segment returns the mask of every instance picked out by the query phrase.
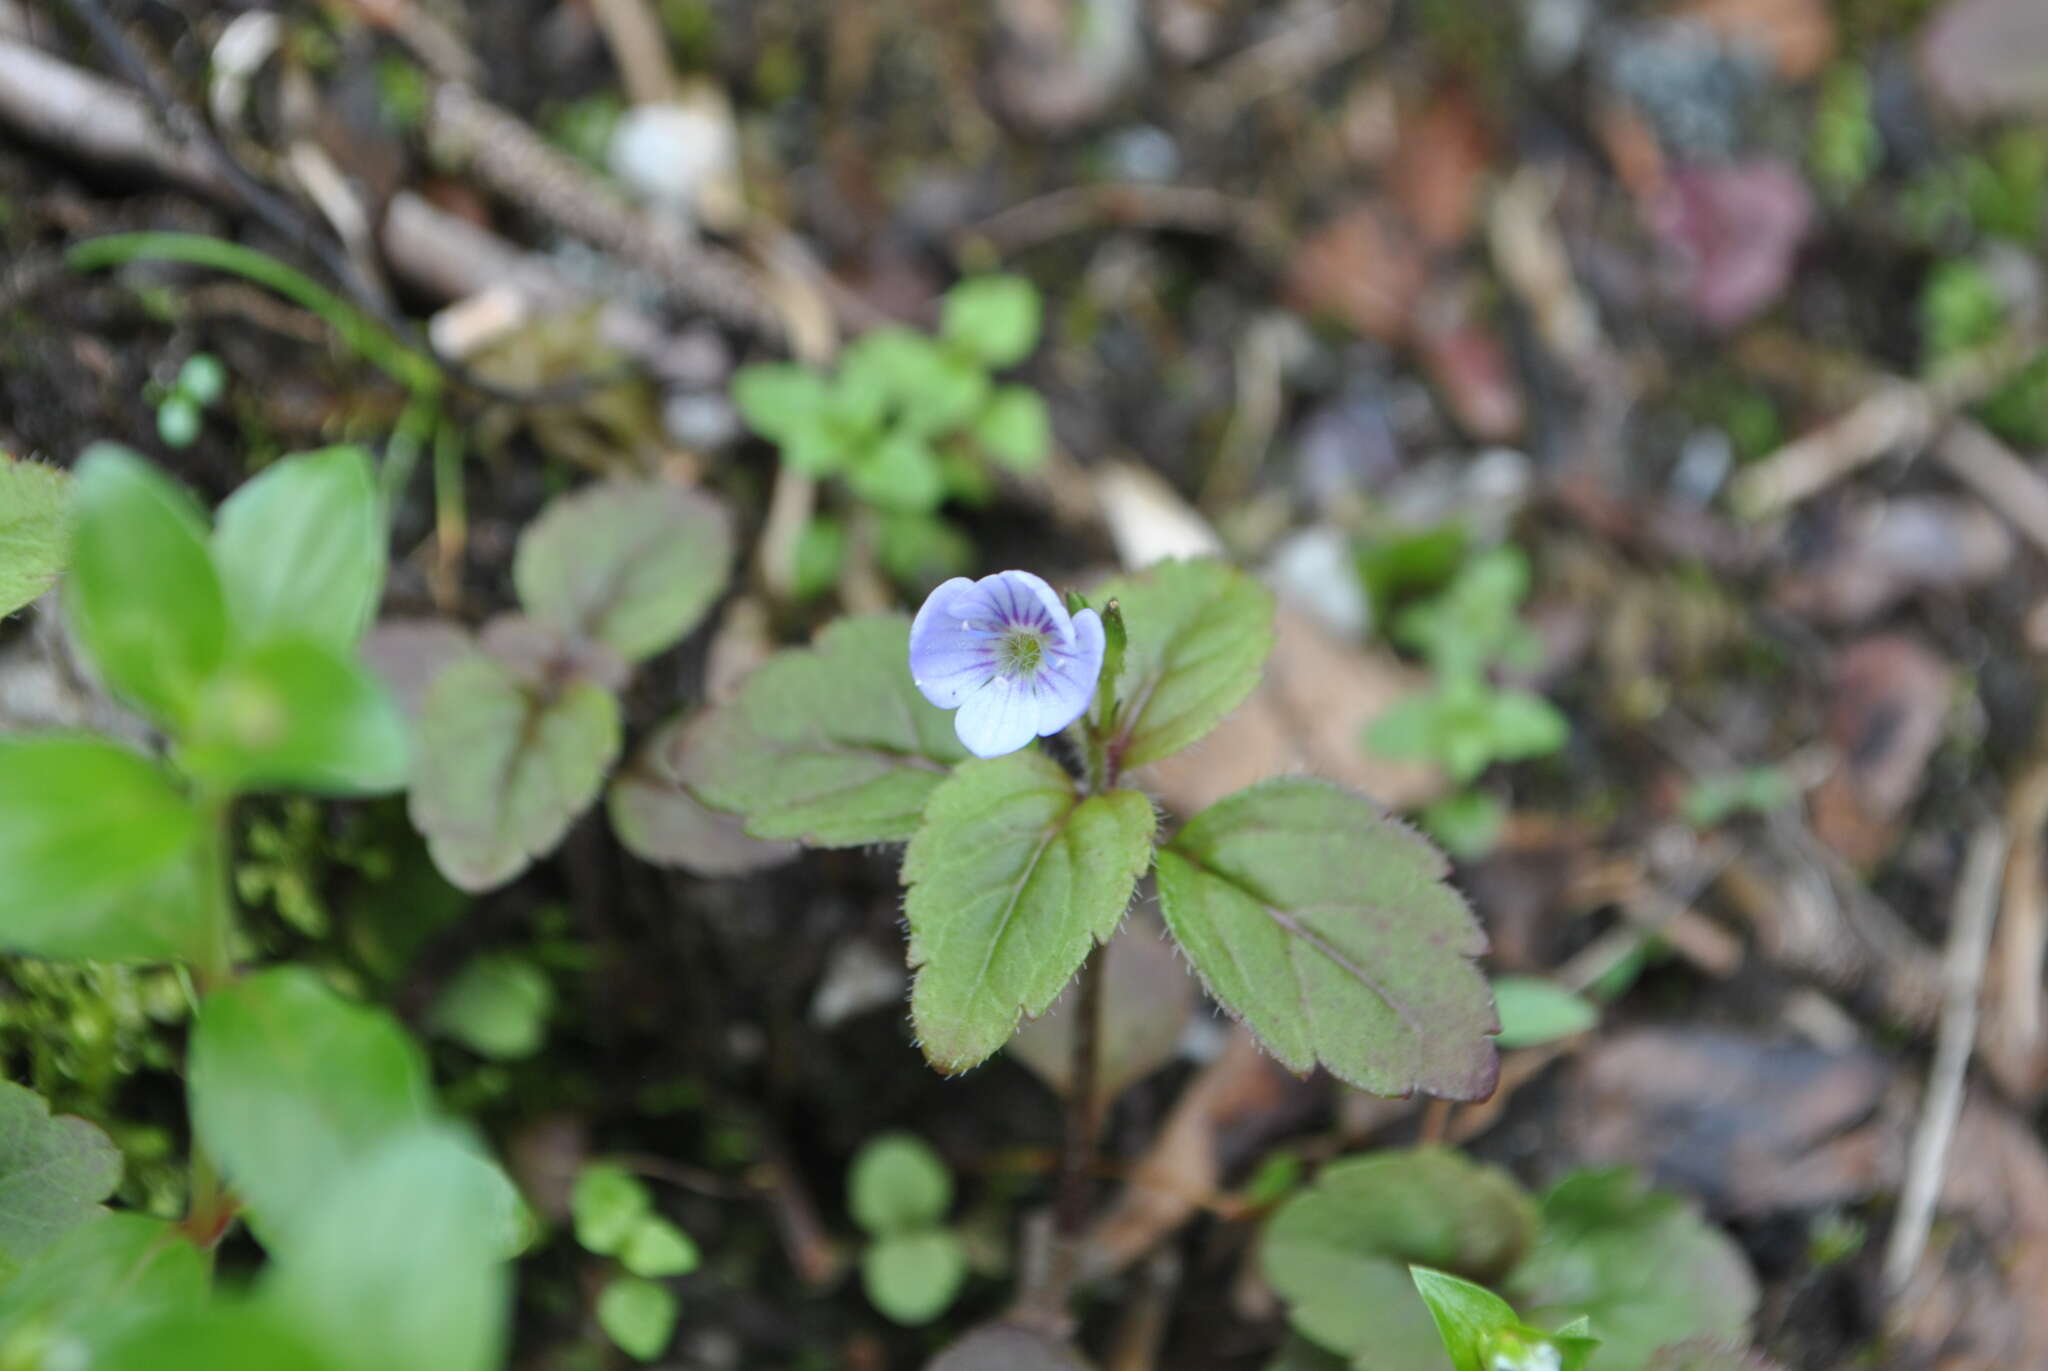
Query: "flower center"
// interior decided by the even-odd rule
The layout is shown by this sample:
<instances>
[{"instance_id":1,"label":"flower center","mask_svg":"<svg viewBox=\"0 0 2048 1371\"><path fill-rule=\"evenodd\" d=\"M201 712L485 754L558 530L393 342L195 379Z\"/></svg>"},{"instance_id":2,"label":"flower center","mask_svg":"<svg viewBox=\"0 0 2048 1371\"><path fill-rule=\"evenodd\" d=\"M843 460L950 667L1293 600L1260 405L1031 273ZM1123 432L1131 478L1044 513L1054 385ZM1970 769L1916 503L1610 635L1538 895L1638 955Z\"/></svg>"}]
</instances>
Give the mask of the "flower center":
<instances>
[{"instance_id":1,"label":"flower center","mask_svg":"<svg viewBox=\"0 0 2048 1371\"><path fill-rule=\"evenodd\" d=\"M1044 659L1045 651L1044 633L1033 628L1014 628L1005 633L998 648L998 664L1003 674L1010 677L1028 676L1038 671Z\"/></svg>"}]
</instances>

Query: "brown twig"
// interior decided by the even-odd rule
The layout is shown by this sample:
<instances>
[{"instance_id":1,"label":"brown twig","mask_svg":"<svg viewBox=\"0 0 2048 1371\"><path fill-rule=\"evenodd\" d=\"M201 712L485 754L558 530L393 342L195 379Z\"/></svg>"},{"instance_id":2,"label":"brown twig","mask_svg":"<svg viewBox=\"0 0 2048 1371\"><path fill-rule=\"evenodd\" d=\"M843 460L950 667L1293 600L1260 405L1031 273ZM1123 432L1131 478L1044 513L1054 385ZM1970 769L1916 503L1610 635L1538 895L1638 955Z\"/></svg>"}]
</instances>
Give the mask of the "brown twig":
<instances>
[{"instance_id":1,"label":"brown twig","mask_svg":"<svg viewBox=\"0 0 2048 1371\"><path fill-rule=\"evenodd\" d=\"M1935 1053L1922 1112L1911 1141L1906 1178L1901 1191L1898 1214L1887 1244L1882 1271L1885 1290L1895 1295L1905 1289L1924 1250L1942 1185L1948 1153L1962 1105L1965 1074L1975 1040L1979 991L1998 905L2000 875L2007 839L1998 819L1982 821L1973 835L1957 885L1951 915L1951 929L1943 965L1944 999Z\"/></svg>"}]
</instances>

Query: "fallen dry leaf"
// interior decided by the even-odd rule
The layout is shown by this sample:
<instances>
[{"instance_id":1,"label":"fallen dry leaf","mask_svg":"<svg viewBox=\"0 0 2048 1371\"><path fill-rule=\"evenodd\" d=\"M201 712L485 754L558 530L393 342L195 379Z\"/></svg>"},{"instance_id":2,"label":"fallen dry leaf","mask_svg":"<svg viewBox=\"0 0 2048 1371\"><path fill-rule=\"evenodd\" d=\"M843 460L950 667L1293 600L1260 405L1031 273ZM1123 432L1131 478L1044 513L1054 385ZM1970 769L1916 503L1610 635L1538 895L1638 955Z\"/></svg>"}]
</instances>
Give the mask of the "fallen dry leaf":
<instances>
[{"instance_id":1,"label":"fallen dry leaf","mask_svg":"<svg viewBox=\"0 0 2048 1371\"><path fill-rule=\"evenodd\" d=\"M2048 7L2037 0L1950 0L1923 32L1919 48L1920 64L1936 100L1959 113L1977 118L2048 113Z\"/></svg>"},{"instance_id":2,"label":"fallen dry leaf","mask_svg":"<svg viewBox=\"0 0 2048 1371\"><path fill-rule=\"evenodd\" d=\"M1476 307L1474 282L1444 283L1432 289L1421 302L1416 315L1416 343L1424 365L1458 424L1473 438L1488 442L1504 442L1520 436L1526 411L1519 380L1496 330Z\"/></svg>"},{"instance_id":3,"label":"fallen dry leaf","mask_svg":"<svg viewBox=\"0 0 2048 1371\"><path fill-rule=\"evenodd\" d=\"M1081 1264L1090 1279L1121 1270L1200 1213L1218 1194L1227 1164L1246 1149L1248 1127L1267 1138L1284 1128L1298 1106L1321 1098L1322 1091L1299 1079L1263 1052L1248 1029L1235 1025L1225 1051L1197 1075L1182 1094L1147 1152L1132 1165L1122 1192L1098 1220L1087 1238Z\"/></svg>"},{"instance_id":4,"label":"fallen dry leaf","mask_svg":"<svg viewBox=\"0 0 2048 1371\"><path fill-rule=\"evenodd\" d=\"M1370 754L1361 743L1366 726L1393 703L1425 687L1428 678L1381 648L1359 646L1337 638L1306 613L1283 601L1277 609L1275 646L1262 681L1251 697L1199 744L1140 772L1138 779L1175 811L1186 816L1245 786L1277 775L1306 771L1352 786L1389 808L1404 809L1426 802L1443 791L1442 773L1429 763L1389 762Z\"/></svg>"},{"instance_id":5,"label":"fallen dry leaf","mask_svg":"<svg viewBox=\"0 0 2048 1371\"><path fill-rule=\"evenodd\" d=\"M1391 194L1426 246L1441 253L1454 250L1468 238L1476 221L1485 177L1495 144L1483 112L1468 90L1456 84L1438 86L1421 109L1403 115L1387 178Z\"/></svg>"},{"instance_id":6,"label":"fallen dry leaf","mask_svg":"<svg viewBox=\"0 0 2048 1371\"><path fill-rule=\"evenodd\" d=\"M1288 305L1302 312L1333 317L1364 335L1385 342L1397 342L1407 335L1416 302L1425 283L1426 263L1422 251L1394 213L1379 203L1368 201L1353 204L1307 236L1298 247L1288 269L1284 292Z\"/></svg>"},{"instance_id":7,"label":"fallen dry leaf","mask_svg":"<svg viewBox=\"0 0 2048 1371\"><path fill-rule=\"evenodd\" d=\"M1896 821L1919 791L1927 764L1943 734L1955 683L1949 664L1914 639L1893 633L1866 637L1843 650L1836 662L1826 729L1828 739L1838 750L1842 762L1810 795L1813 829L1819 838L1854 863L1874 863L1892 848Z\"/></svg>"},{"instance_id":8,"label":"fallen dry leaf","mask_svg":"<svg viewBox=\"0 0 2048 1371\"><path fill-rule=\"evenodd\" d=\"M1732 329L1772 305L1790 282L1796 255L1814 216L1812 197L1799 173L1788 164L1762 160L1730 165L1673 170L1646 206L1646 218L1673 262L1681 290L1700 320L1716 330Z\"/></svg>"}]
</instances>

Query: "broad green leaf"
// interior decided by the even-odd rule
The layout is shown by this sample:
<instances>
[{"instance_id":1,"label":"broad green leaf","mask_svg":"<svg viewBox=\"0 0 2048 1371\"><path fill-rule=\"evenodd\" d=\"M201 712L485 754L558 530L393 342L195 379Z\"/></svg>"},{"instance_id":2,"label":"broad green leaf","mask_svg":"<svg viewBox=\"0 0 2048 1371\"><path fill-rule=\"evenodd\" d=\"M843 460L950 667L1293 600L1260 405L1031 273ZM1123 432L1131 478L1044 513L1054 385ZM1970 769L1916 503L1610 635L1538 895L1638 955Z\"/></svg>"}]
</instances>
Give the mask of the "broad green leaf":
<instances>
[{"instance_id":1,"label":"broad green leaf","mask_svg":"<svg viewBox=\"0 0 2048 1371\"><path fill-rule=\"evenodd\" d=\"M692 731L677 766L683 781L712 807L746 815L748 834L763 839L799 839L818 846L853 846L906 839L914 832L929 796L967 753L957 738L950 715L926 702L911 682L908 664L908 619L900 614L843 618L826 628L812 647L779 652L747 679L737 698L710 711Z\"/></svg>"},{"instance_id":2,"label":"broad green leaf","mask_svg":"<svg viewBox=\"0 0 2048 1371\"><path fill-rule=\"evenodd\" d=\"M989 275L963 281L946 294L942 308L942 334L948 341L968 350L993 369L1011 366L1025 359L1036 345L1040 334L1042 305L1038 290L1028 279L1013 275Z\"/></svg>"},{"instance_id":3,"label":"broad green leaf","mask_svg":"<svg viewBox=\"0 0 2048 1371\"><path fill-rule=\"evenodd\" d=\"M1124 788L1082 799L1067 773L1045 753L1030 749L997 759L966 762L933 794L903 862L911 966L916 970L911 1013L926 1058L949 1075L973 1067L1008 1042L1021 1015L1038 1015L1051 1004L1096 943L1106 941L1120 924L1151 856L1156 819L1148 797Z\"/></svg>"},{"instance_id":4,"label":"broad green leaf","mask_svg":"<svg viewBox=\"0 0 2048 1371\"><path fill-rule=\"evenodd\" d=\"M711 497L664 482L615 480L593 485L554 501L521 535L514 560L514 580L521 603L533 618L606 645L630 662L645 660L674 644L696 626L726 583L735 551L728 517Z\"/></svg>"},{"instance_id":5,"label":"broad green leaf","mask_svg":"<svg viewBox=\"0 0 2048 1371\"><path fill-rule=\"evenodd\" d=\"M1428 1308L1455 1371L1495 1371L1487 1362L1497 1334L1505 1330L1515 1330L1520 1322L1512 1306L1485 1287L1417 1264L1408 1268L1415 1287Z\"/></svg>"},{"instance_id":6,"label":"broad green leaf","mask_svg":"<svg viewBox=\"0 0 2048 1371\"><path fill-rule=\"evenodd\" d=\"M192 856L201 821L158 765L108 741L84 736L45 735L0 740L0 946L38 956L108 960L169 960L203 948L207 920L198 899Z\"/></svg>"},{"instance_id":7,"label":"broad green leaf","mask_svg":"<svg viewBox=\"0 0 2048 1371\"><path fill-rule=\"evenodd\" d=\"M188 772L235 791L286 788L342 795L384 794L404 786L410 762L406 723L388 689L352 652L313 638L278 637L257 644L231 658L197 693L178 759Z\"/></svg>"},{"instance_id":8,"label":"broad green leaf","mask_svg":"<svg viewBox=\"0 0 2048 1371\"><path fill-rule=\"evenodd\" d=\"M1463 899L1444 882L1446 863L1427 841L1355 793L1317 779L1287 778L1264 782L1225 798L1188 822L1158 856L1158 891L1167 924L1216 999L1250 1026L1269 1050L1293 1070L1305 1072L1320 1063L1349 1083L1379 1095L1403 1095L1415 1090L1452 1099L1484 1099L1494 1089L1499 1061L1490 1035L1499 1029L1486 980L1472 963L1488 946Z\"/></svg>"},{"instance_id":9,"label":"broad green leaf","mask_svg":"<svg viewBox=\"0 0 2048 1371\"><path fill-rule=\"evenodd\" d=\"M1465 790L1453 792L1430 804L1416 816L1417 822L1428 835L1451 855L1461 860L1475 861L1491 853L1498 843L1509 816L1506 804L1485 791Z\"/></svg>"},{"instance_id":10,"label":"broad green leaf","mask_svg":"<svg viewBox=\"0 0 2048 1371\"><path fill-rule=\"evenodd\" d=\"M197 440L203 426L203 406L190 396L180 393L173 393L164 397L157 410L157 431L163 443L174 449L184 449Z\"/></svg>"},{"instance_id":11,"label":"broad green leaf","mask_svg":"<svg viewBox=\"0 0 2048 1371\"><path fill-rule=\"evenodd\" d=\"M883 509L913 513L933 510L945 496L944 471L927 440L914 434L899 432L888 435L859 457L846 475L850 488L864 500Z\"/></svg>"},{"instance_id":12,"label":"broad green leaf","mask_svg":"<svg viewBox=\"0 0 2048 1371\"><path fill-rule=\"evenodd\" d=\"M1493 979L1492 987L1501 1028L1496 1044L1504 1049L1534 1046L1574 1036L1596 1026L1600 1017L1596 1005L1552 982L1537 977L1506 976Z\"/></svg>"},{"instance_id":13,"label":"broad green leaf","mask_svg":"<svg viewBox=\"0 0 2048 1371\"><path fill-rule=\"evenodd\" d=\"M1725 1234L1705 1222L1675 1195L1652 1191L1631 1171L1616 1169L1574 1173L1543 1196L1541 1236L1525 1261L1508 1278L1504 1290L1532 1324L1551 1327L1585 1316L1601 1342L1588 1361L1589 1371L1638 1371L1659 1347L1692 1338L1744 1339L1759 1296L1755 1278L1741 1252Z\"/></svg>"},{"instance_id":14,"label":"broad green leaf","mask_svg":"<svg viewBox=\"0 0 2048 1371\"><path fill-rule=\"evenodd\" d=\"M890 325L870 331L851 342L842 355L841 370L844 384L887 397L898 430L917 436L937 438L964 428L985 403L990 388L985 367L974 359L908 328Z\"/></svg>"},{"instance_id":15,"label":"broad green leaf","mask_svg":"<svg viewBox=\"0 0 2048 1371\"><path fill-rule=\"evenodd\" d=\"M974 438L991 458L1019 471L1033 471L1043 466L1050 452L1052 435L1049 415L1044 401L1038 392L1027 386L1013 385L998 388L974 423Z\"/></svg>"},{"instance_id":16,"label":"broad green leaf","mask_svg":"<svg viewBox=\"0 0 2048 1371\"><path fill-rule=\"evenodd\" d=\"M343 446L282 458L236 490L218 509L211 550L224 590L233 636L246 643L283 636L314 639L337 653L350 654L374 617L385 573L384 525L376 481L368 454L361 447Z\"/></svg>"},{"instance_id":17,"label":"broad green leaf","mask_svg":"<svg viewBox=\"0 0 2048 1371\"><path fill-rule=\"evenodd\" d=\"M848 544L846 528L841 520L825 514L814 514L807 522L799 538L795 557L794 596L801 601L812 600L837 587L845 563Z\"/></svg>"},{"instance_id":18,"label":"broad green leaf","mask_svg":"<svg viewBox=\"0 0 2048 1371\"><path fill-rule=\"evenodd\" d=\"M0 454L0 619L12 614L47 591L64 568L72 532L69 480L59 469Z\"/></svg>"},{"instance_id":19,"label":"broad green leaf","mask_svg":"<svg viewBox=\"0 0 2048 1371\"><path fill-rule=\"evenodd\" d=\"M616 773L607 793L607 809L615 833L624 847L646 862L680 867L702 877L731 876L775 866L793 858L800 849L791 841L768 842L747 836L741 816L710 808L684 785L677 768L696 721L687 715L670 721L645 740L630 762Z\"/></svg>"},{"instance_id":20,"label":"broad green leaf","mask_svg":"<svg viewBox=\"0 0 2048 1371\"><path fill-rule=\"evenodd\" d=\"M925 1142L908 1132L892 1132L875 1137L863 1145L848 1170L848 1206L857 1223L875 1237L939 1224L952 1206L953 1180L943 1162Z\"/></svg>"},{"instance_id":21,"label":"broad green leaf","mask_svg":"<svg viewBox=\"0 0 2048 1371\"><path fill-rule=\"evenodd\" d=\"M1599 1340L1585 1334L1583 1318L1565 1329L1546 1331L1523 1324L1510 1304L1486 1288L1435 1270L1413 1265L1410 1269L1416 1288L1428 1306L1455 1371L1582 1371Z\"/></svg>"},{"instance_id":22,"label":"broad green leaf","mask_svg":"<svg viewBox=\"0 0 2048 1371\"><path fill-rule=\"evenodd\" d=\"M194 694L221 664L229 635L223 589L207 549L205 517L189 496L134 453L102 443L89 449L78 465L74 483L76 518L65 604L74 630L111 690L170 726L180 723Z\"/></svg>"},{"instance_id":23,"label":"broad green leaf","mask_svg":"<svg viewBox=\"0 0 2048 1371\"><path fill-rule=\"evenodd\" d=\"M482 955L469 963L443 991L431 1011L430 1022L437 1031L460 1042L482 1056L500 1060L516 1060L531 1056L543 1044L547 1020L553 1005L553 988L545 973L526 959L507 952Z\"/></svg>"},{"instance_id":24,"label":"broad green leaf","mask_svg":"<svg viewBox=\"0 0 2048 1371\"><path fill-rule=\"evenodd\" d=\"M616 1255L651 1208L651 1198L643 1182L613 1162L592 1162L580 1168L572 1188L570 1200L572 1218L579 1243L589 1251L602 1255Z\"/></svg>"},{"instance_id":25,"label":"broad green leaf","mask_svg":"<svg viewBox=\"0 0 2048 1371\"><path fill-rule=\"evenodd\" d=\"M750 430L772 439L782 439L824 410L829 392L824 378L811 369L792 363L760 363L743 367L733 374L730 397Z\"/></svg>"},{"instance_id":26,"label":"broad green leaf","mask_svg":"<svg viewBox=\"0 0 2048 1371\"><path fill-rule=\"evenodd\" d=\"M289 1316L263 1300L216 1297L211 1300L164 1311L123 1328L91 1361L91 1371L350 1371L315 1346L312 1332L295 1327Z\"/></svg>"},{"instance_id":27,"label":"broad green leaf","mask_svg":"<svg viewBox=\"0 0 2048 1371\"><path fill-rule=\"evenodd\" d=\"M197 1137L247 1204L262 1237L273 1243L305 1218L348 1166L374 1152L389 1139L429 1121L432 1109L427 1070L411 1037L384 1011L342 999L308 968L282 967L252 975L213 991L202 1003L190 1046L187 1075L191 1112Z\"/></svg>"},{"instance_id":28,"label":"broad green leaf","mask_svg":"<svg viewBox=\"0 0 2048 1371\"><path fill-rule=\"evenodd\" d=\"M618 1252L621 1264L634 1275L649 1278L659 1278L685 1274L696 1269L701 1259L697 1247L687 1234L671 1222L650 1213L642 1215L632 1226Z\"/></svg>"},{"instance_id":29,"label":"broad green leaf","mask_svg":"<svg viewBox=\"0 0 2048 1371\"><path fill-rule=\"evenodd\" d=\"M35 1259L53 1244L100 1213L99 1205L113 1190L121 1175L121 1156L103 1132L84 1120L69 1116L51 1117L47 1103L35 1093L16 1084L0 1082L0 1276L10 1275Z\"/></svg>"},{"instance_id":30,"label":"broad green leaf","mask_svg":"<svg viewBox=\"0 0 2048 1371\"><path fill-rule=\"evenodd\" d=\"M597 1306L598 1323L617 1346L640 1361L652 1361L662 1355L673 1335L678 1313L675 1295L667 1288L644 1278L628 1276L615 1279L600 1293Z\"/></svg>"},{"instance_id":31,"label":"broad green leaf","mask_svg":"<svg viewBox=\"0 0 2048 1371\"><path fill-rule=\"evenodd\" d=\"M972 570L976 553L972 539L954 523L933 513L885 513L879 522L877 556L880 565L892 580L919 599L946 579Z\"/></svg>"},{"instance_id":32,"label":"broad green leaf","mask_svg":"<svg viewBox=\"0 0 2048 1371\"><path fill-rule=\"evenodd\" d=\"M619 706L614 696L596 684L572 680L551 699L528 689L500 662L480 655L455 662L441 673L428 693L416 734L417 753L408 805L414 824L426 837L437 866L456 886L475 892L501 885L554 846L596 797L620 744Z\"/></svg>"},{"instance_id":33,"label":"broad green leaf","mask_svg":"<svg viewBox=\"0 0 2048 1371\"><path fill-rule=\"evenodd\" d=\"M1291 1322L1299 1332L1372 1368L1441 1368L1447 1360L1428 1311L1407 1271L1409 1264L1422 1264L1483 1280L1495 1279L1513 1266L1534 1239L1534 1205L1510 1175L1444 1148L1380 1152L1334 1163L1277 1211L1267 1227L1260 1253L1264 1276L1289 1304Z\"/></svg>"},{"instance_id":34,"label":"broad green leaf","mask_svg":"<svg viewBox=\"0 0 2048 1371\"><path fill-rule=\"evenodd\" d=\"M399 1133L329 1176L298 1214L265 1274L264 1295L314 1339L335 1366L351 1371L430 1368L434 1371L487 1371L500 1365L507 1321L509 1284L503 1259L509 1207L517 1203L504 1176L442 1127L419 1127Z\"/></svg>"},{"instance_id":35,"label":"broad green leaf","mask_svg":"<svg viewBox=\"0 0 2048 1371\"><path fill-rule=\"evenodd\" d=\"M1115 745L1121 766L1135 768L1175 753L1202 737L1251 693L1272 646L1274 605L1271 593L1245 573L1216 561L1166 562L1138 576L1111 580L1091 595L1091 603L1103 605L1113 598L1120 603L1129 634L1125 668L1119 688L1118 726Z\"/></svg>"},{"instance_id":36,"label":"broad green leaf","mask_svg":"<svg viewBox=\"0 0 2048 1371\"><path fill-rule=\"evenodd\" d=\"M935 1320L951 1304L965 1278L967 1269L965 1249L957 1235L937 1228L892 1234L875 1241L862 1252L861 1265L864 1289L874 1307L897 1324L917 1327Z\"/></svg>"},{"instance_id":37,"label":"broad green leaf","mask_svg":"<svg viewBox=\"0 0 2048 1371\"><path fill-rule=\"evenodd\" d=\"M205 1300L211 1279L207 1261L172 1223L142 1214L103 1212L66 1232L0 1288L0 1349L36 1340L58 1341L91 1354L115 1340L127 1327L160 1312L192 1307Z\"/></svg>"}]
</instances>

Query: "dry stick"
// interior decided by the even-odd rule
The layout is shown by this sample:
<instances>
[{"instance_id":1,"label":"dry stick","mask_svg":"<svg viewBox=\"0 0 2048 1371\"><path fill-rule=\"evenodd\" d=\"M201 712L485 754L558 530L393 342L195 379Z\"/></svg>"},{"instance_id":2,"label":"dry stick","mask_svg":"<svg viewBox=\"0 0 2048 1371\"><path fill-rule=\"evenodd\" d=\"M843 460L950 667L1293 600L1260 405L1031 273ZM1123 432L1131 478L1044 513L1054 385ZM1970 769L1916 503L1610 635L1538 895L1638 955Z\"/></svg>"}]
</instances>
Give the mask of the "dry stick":
<instances>
[{"instance_id":1,"label":"dry stick","mask_svg":"<svg viewBox=\"0 0 2048 1371\"><path fill-rule=\"evenodd\" d=\"M1052 1274L1046 1289L1047 1305L1064 1310L1079 1269L1079 1249L1088 1228L1090 1179L1093 1168L1097 1130L1097 1087L1100 1055L1103 949L1092 947L1079 973L1075 1009L1074 1035L1055 1216L1055 1245Z\"/></svg>"},{"instance_id":2,"label":"dry stick","mask_svg":"<svg viewBox=\"0 0 2048 1371\"><path fill-rule=\"evenodd\" d=\"M1932 449L1935 456L2040 549L2048 552L2048 483L2014 452L1974 422L1960 419L1948 425Z\"/></svg>"},{"instance_id":3,"label":"dry stick","mask_svg":"<svg viewBox=\"0 0 2048 1371\"><path fill-rule=\"evenodd\" d=\"M1944 1003L1927 1093L1909 1151L1907 1174L1899 1203L1899 1212L1887 1245L1882 1272L1885 1289L1895 1296L1906 1287L1925 1248L1963 1098L1966 1069L1975 1040L1979 990L1998 904L1999 885L2007 838L2000 820L1988 819L1979 824L1968 849L1951 911L1951 931L1944 961Z\"/></svg>"},{"instance_id":4,"label":"dry stick","mask_svg":"<svg viewBox=\"0 0 2048 1371\"><path fill-rule=\"evenodd\" d=\"M614 191L541 139L526 124L464 85L449 83L438 86L430 105L429 136L439 152L465 166L493 192L528 209L565 230L653 274L677 301L699 309L725 322L780 344L786 337L785 320L742 259L728 251L661 228Z\"/></svg>"},{"instance_id":5,"label":"dry stick","mask_svg":"<svg viewBox=\"0 0 2048 1371\"><path fill-rule=\"evenodd\" d=\"M658 18L644 0L592 0L591 6L619 73L629 101L634 104L660 103L674 98L677 87L676 74L668 58L666 35Z\"/></svg>"},{"instance_id":6,"label":"dry stick","mask_svg":"<svg viewBox=\"0 0 2048 1371\"><path fill-rule=\"evenodd\" d=\"M92 164L145 171L213 199L232 200L232 190L214 162L198 150L169 136L156 122L148 102L128 88L57 59L24 42L0 37L0 123L12 125L32 140Z\"/></svg>"},{"instance_id":7,"label":"dry stick","mask_svg":"<svg viewBox=\"0 0 2048 1371\"><path fill-rule=\"evenodd\" d=\"M2041 1089L2043 1024L2041 982L2044 954L2048 952L2048 909L2041 892L2043 854L2048 841L2048 755L2037 754L2008 792L2006 819L2011 841L2005 869L2001 910L1992 957L1993 979L1980 1045L1988 1072L2017 1101L2034 1099Z\"/></svg>"},{"instance_id":8,"label":"dry stick","mask_svg":"<svg viewBox=\"0 0 2048 1371\"><path fill-rule=\"evenodd\" d=\"M1747 516L1759 519L1777 515L1889 452L1923 445L1949 417L1991 393L2031 361L2043 343L2034 328L2023 328L1968 355L1924 383L1887 379L1843 416L1787 444L1744 473L1732 491L1737 509Z\"/></svg>"}]
</instances>

